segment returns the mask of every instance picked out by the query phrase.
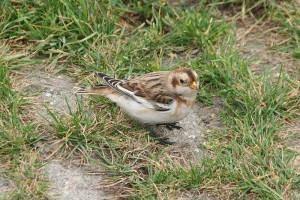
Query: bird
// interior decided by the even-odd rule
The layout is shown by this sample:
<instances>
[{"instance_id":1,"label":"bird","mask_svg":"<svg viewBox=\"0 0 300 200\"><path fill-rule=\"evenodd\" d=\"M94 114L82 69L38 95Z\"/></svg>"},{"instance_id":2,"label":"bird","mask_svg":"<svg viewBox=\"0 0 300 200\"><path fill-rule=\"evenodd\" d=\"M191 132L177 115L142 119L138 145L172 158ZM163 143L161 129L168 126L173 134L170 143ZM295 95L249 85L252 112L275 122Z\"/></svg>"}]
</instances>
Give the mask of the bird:
<instances>
[{"instance_id":1,"label":"bird","mask_svg":"<svg viewBox=\"0 0 300 200\"><path fill-rule=\"evenodd\" d=\"M175 125L181 120L187 117L190 113L196 101L197 94L199 89L199 79L197 74L194 70L187 68L179 68L169 71L158 71L144 74L129 80L121 80L113 78L101 72L94 73L103 80L103 84L94 85L89 87L81 87L75 92L78 94L87 94L98 95L106 97L123 109L130 117L144 124L151 125L165 125L169 129L176 128L178 129L182 127Z\"/></svg>"}]
</instances>

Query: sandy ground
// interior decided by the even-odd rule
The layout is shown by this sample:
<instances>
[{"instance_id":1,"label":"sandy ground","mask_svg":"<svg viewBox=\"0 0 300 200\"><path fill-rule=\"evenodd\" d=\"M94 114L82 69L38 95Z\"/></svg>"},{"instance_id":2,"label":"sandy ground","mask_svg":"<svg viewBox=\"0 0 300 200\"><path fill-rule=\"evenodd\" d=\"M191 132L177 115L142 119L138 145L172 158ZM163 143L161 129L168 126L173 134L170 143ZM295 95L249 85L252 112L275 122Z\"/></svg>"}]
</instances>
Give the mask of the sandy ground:
<instances>
[{"instance_id":1,"label":"sandy ground","mask_svg":"<svg viewBox=\"0 0 300 200\"><path fill-rule=\"evenodd\" d=\"M203 154L203 145L205 144L206 138L210 131L215 128L219 127L220 125L219 117L218 117L222 107L222 101L215 99L215 106L208 106L204 107L199 103L195 105L193 110L188 117L176 124L183 128L181 129L177 129L169 130L164 127L161 127L154 129L164 137L169 138L168 141L173 143L170 148L170 152L176 154L180 155L184 158L189 162L198 161Z\"/></svg>"},{"instance_id":2,"label":"sandy ground","mask_svg":"<svg viewBox=\"0 0 300 200\"><path fill-rule=\"evenodd\" d=\"M68 103L73 113L77 109L76 102L76 98L74 94L74 81L68 77L63 75L53 75L47 71L47 66L40 65L42 66L29 66L22 69L16 72L16 78L14 83L14 87L31 96L33 95L34 108L32 110L32 114L36 119L42 123L44 123L44 116L47 120L51 120L51 117L47 113L45 106L51 110L58 113L63 114L69 114L69 108L67 104Z\"/></svg>"},{"instance_id":3,"label":"sandy ground","mask_svg":"<svg viewBox=\"0 0 300 200\"><path fill-rule=\"evenodd\" d=\"M76 167L71 165L67 166L63 165L61 161L51 161L44 169L44 170L48 176L49 182L50 182L50 186L48 194L48 199L63 200L72 200L95 199L104 200L111 199L115 199L115 197L103 191L99 188L103 180L102 176L99 174L95 174L93 169L93 173L89 173L89 167Z\"/></svg>"}]
</instances>

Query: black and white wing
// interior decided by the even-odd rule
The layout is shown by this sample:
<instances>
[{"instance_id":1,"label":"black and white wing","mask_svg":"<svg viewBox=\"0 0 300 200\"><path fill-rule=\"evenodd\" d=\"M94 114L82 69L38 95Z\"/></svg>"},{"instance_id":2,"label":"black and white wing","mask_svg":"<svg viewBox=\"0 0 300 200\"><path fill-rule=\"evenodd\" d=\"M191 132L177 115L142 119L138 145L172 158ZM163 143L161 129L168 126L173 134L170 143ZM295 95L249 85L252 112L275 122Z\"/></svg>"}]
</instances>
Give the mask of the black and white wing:
<instances>
[{"instance_id":1,"label":"black and white wing","mask_svg":"<svg viewBox=\"0 0 300 200\"><path fill-rule=\"evenodd\" d=\"M157 111L167 111L171 109L171 106L174 101L173 97L169 95L165 94L158 88L151 90L146 86L142 84L139 84L139 80L138 79L128 80L121 80L115 79L105 74L101 73L97 73L97 77L98 76L103 79L105 83L116 91L125 96L137 102L147 108L156 110ZM159 87L156 83L155 87Z\"/></svg>"}]
</instances>

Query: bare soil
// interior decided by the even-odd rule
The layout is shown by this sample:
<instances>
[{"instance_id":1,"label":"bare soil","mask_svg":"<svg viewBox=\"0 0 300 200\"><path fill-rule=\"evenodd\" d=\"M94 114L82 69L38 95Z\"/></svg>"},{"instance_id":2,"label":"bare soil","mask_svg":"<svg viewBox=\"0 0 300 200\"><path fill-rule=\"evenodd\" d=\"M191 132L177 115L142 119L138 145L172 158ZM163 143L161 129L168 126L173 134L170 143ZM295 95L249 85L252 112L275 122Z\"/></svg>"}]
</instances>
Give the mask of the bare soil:
<instances>
[{"instance_id":1,"label":"bare soil","mask_svg":"<svg viewBox=\"0 0 300 200\"><path fill-rule=\"evenodd\" d=\"M77 109L76 102L76 98L73 91L74 85L74 81L68 77L63 75L56 75L52 74L47 70L47 66L43 65L40 66L30 66L22 68L21 70L15 71L16 75L15 76L14 87L31 97L34 104L31 115L32 114L35 119L42 123L45 122L44 118L51 120L46 110L46 107L50 109L51 111L67 115L69 112L69 107L73 113Z\"/></svg>"},{"instance_id":2,"label":"bare soil","mask_svg":"<svg viewBox=\"0 0 300 200\"><path fill-rule=\"evenodd\" d=\"M207 136L209 132L216 128L220 127L220 123L219 116L223 104L219 99L215 99L215 106L203 106L202 104L198 103L194 106L194 110L190 114L190 115L181 121L177 125L183 128L179 129L168 130L167 128L163 127L156 128L155 131L159 133L163 137L167 137L169 142L175 142L170 147L170 153L180 156L189 163L192 162L197 162L205 152L203 152L203 145L205 144Z\"/></svg>"},{"instance_id":3,"label":"bare soil","mask_svg":"<svg viewBox=\"0 0 300 200\"><path fill-rule=\"evenodd\" d=\"M292 58L290 54L279 51L275 49L280 45L285 44L290 38L286 35L282 35L278 33L278 27L274 26L274 25L267 21L259 25L255 25L255 18L248 17L243 20L238 20L236 24L237 26L237 38L239 51L242 58L249 59L253 62L249 66L253 73L259 75L265 72L271 73L275 78L279 76L281 66L286 73L293 75L299 68L300 61Z\"/></svg>"},{"instance_id":4,"label":"bare soil","mask_svg":"<svg viewBox=\"0 0 300 200\"><path fill-rule=\"evenodd\" d=\"M9 179L5 176L2 174L0 174L0 199L8 197L9 192L11 192L15 187L15 185L13 181Z\"/></svg>"},{"instance_id":5,"label":"bare soil","mask_svg":"<svg viewBox=\"0 0 300 200\"><path fill-rule=\"evenodd\" d=\"M100 189L99 188L103 181L103 178L100 171L98 174L94 168L92 172L88 166L77 167L71 164L65 166L63 161L51 161L44 169L48 177L50 183L50 187L48 193L48 199L63 200L67 199L70 200L97 199L101 200L116 199L116 196L107 193Z\"/></svg>"}]
</instances>

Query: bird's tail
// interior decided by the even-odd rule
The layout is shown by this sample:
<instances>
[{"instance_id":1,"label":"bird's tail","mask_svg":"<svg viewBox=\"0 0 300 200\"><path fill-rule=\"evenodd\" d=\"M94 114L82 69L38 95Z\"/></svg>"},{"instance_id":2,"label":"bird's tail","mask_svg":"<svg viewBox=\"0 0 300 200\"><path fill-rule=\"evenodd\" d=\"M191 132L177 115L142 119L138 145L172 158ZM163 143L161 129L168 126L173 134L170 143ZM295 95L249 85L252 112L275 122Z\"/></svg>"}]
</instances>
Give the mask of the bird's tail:
<instances>
[{"instance_id":1,"label":"bird's tail","mask_svg":"<svg viewBox=\"0 0 300 200\"><path fill-rule=\"evenodd\" d=\"M106 85L93 85L95 86L83 87L78 87L74 89L76 89L75 93L78 94L82 95L83 94L101 95L106 95L109 91L110 88Z\"/></svg>"}]
</instances>

